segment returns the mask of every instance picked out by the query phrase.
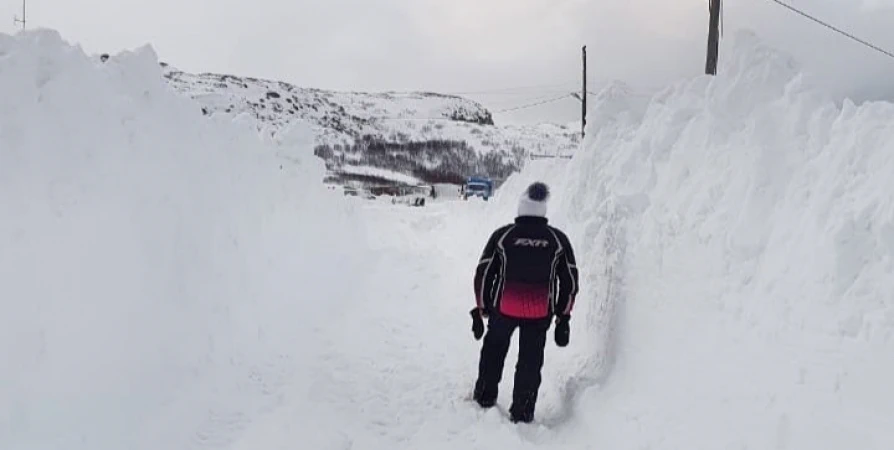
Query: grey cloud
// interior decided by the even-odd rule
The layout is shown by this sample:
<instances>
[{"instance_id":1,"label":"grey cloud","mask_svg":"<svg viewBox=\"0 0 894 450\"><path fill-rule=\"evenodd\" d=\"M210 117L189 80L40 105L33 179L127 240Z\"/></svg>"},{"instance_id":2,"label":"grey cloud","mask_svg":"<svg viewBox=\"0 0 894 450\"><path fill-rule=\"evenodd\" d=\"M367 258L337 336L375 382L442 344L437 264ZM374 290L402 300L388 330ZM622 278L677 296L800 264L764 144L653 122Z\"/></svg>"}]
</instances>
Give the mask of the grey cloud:
<instances>
[{"instance_id":1,"label":"grey cloud","mask_svg":"<svg viewBox=\"0 0 894 450\"><path fill-rule=\"evenodd\" d=\"M308 87L363 90L398 90L475 91L534 85L540 87L518 91L469 95L498 110L578 89L581 45L588 45L590 80L622 79L641 87L662 85L679 78L700 75L703 69L707 14L707 0L317 0L258 0L250 3L243 0L92 0L38 0L30 6L32 24L58 28L67 39L79 42L90 52L116 51L151 43L163 59L187 70L224 72L287 80ZM848 95L858 99L891 98L894 93L889 81L894 62L764 0L726 1L725 28L727 37L738 28L751 28L768 42L794 54L817 79L838 96ZM894 48L894 11L891 0L816 0L809 2L789 0L885 47ZM497 117L509 120L576 120L579 103L570 99ZM17 13L16 1L0 4L0 18ZM11 19L0 31L12 31Z\"/></svg>"}]
</instances>

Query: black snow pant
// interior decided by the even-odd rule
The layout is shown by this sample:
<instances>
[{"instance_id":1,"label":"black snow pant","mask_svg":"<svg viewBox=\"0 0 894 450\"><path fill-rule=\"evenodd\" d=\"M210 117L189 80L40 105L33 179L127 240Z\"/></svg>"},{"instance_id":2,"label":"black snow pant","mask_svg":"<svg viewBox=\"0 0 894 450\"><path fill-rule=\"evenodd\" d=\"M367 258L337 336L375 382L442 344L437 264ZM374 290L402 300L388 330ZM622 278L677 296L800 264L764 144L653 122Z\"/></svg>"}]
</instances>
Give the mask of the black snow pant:
<instances>
[{"instance_id":1,"label":"black snow pant","mask_svg":"<svg viewBox=\"0 0 894 450\"><path fill-rule=\"evenodd\" d=\"M489 316L487 328L480 355L478 378L475 385L474 398L482 407L489 407L495 405L498 394L498 386L501 380L504 367L504 363L515 328L520 328L518 361L516 366L513 389L512 403L509 410L512 420L517 421L529 422L533 420L535 407L541 380L541 371L544 360L544 351L547 335L551 322L549 318L540 320L517 320L494 313Z\"/></svg>"}]
</instances>

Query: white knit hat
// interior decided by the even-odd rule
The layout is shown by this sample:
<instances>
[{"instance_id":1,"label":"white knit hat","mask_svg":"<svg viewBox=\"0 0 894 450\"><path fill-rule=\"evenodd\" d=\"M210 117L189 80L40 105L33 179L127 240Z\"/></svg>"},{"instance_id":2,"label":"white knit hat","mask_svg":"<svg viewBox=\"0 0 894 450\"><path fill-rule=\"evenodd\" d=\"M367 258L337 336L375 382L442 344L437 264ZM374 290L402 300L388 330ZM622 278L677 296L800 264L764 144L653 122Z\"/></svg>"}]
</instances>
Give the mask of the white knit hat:
<instances>
[{"instance_id":1,"label":"white knit hat","mask_svg":"<svg viewBox=\"0 0 894 450\"><path fill-rule=\"evenodd\" d=\"M518 216L527 216L546 217L547 211L547 204L550 194L548 186L541 182L535 182L530 185L521 196L518 207Z\"/></svg>"}]
</instances>

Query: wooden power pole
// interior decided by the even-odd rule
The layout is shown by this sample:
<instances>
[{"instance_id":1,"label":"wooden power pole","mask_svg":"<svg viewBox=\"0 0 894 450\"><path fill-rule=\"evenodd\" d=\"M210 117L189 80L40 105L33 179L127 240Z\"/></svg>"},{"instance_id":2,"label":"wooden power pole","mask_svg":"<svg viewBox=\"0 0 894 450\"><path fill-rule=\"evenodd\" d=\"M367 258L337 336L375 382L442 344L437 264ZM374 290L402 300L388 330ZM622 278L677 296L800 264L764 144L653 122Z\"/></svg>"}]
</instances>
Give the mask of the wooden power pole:
<instances>
[{"instance_id":1,"label":"wooden power pole","mask_svg":"<svg viewBox=\"0 0 894 450\"><path fill-rule=\"evenodd\" d=\"M22 0L22 17L20 20L18 17L14 16L14 24L16 24L21 23L21 24L23 31L26 27L26 0Z\"/></svg>"},{"instance_id":2,"label":"wooden power pole","mask_svg":"<svg viewBox=\"0 0 894 450\"><path fill-rule=\"evenodd\" d=\"M709 25L707 53L705 73L711 75L716 75L717 69L719 50L720 24L721 0L709 0Z\"/></svg>"},{"instance_id":3,"label":"wooden power pole","mask_svg":"<svg viewBox=\"0 0 894 450\"><path fill-rule=\"evenodd\" d=\"M586 46L582 46L582 63L583 67L581 100L582 104L582 113L581 138L583 139L585 136L586 119L587 105L587 67L586 50Z\"/></svg>"}]
</instances>

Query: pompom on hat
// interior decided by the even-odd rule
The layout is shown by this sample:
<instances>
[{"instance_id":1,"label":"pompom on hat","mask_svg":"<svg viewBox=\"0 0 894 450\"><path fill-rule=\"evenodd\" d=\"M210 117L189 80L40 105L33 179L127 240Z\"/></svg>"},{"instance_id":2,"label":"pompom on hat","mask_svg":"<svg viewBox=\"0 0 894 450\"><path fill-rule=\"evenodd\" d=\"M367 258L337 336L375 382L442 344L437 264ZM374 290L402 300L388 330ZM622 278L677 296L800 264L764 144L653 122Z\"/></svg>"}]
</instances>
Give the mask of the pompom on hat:
<instances>
[{"instance_id":1,"label":"pompom on hat","mask_svg":"<svg viewBox=\"0 0 894 450\"><path fill-rule=\"evenodd\" d=\"M550 194L549 187L545 184L541 182L535 182L528 187L520 198L518 208L518 216L523 216L546 217L547 211L547 205Z\"/></svg>"}]
</instances>

